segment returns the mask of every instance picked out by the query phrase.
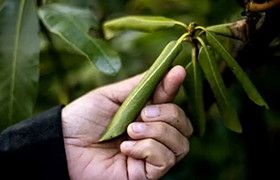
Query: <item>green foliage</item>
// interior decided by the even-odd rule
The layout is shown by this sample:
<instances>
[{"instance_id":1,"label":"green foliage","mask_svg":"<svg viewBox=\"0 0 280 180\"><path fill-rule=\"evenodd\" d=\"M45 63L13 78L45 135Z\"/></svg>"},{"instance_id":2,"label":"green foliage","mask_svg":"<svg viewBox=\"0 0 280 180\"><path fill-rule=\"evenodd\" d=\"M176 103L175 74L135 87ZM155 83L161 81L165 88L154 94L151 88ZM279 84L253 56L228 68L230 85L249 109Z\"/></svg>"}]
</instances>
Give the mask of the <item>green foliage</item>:
<instances>
[{"instance_id":1,"label":"green foliage","mask_svg":"<svg viewBox=\"0 0 280 180\"><path fill-rule=\"evenodd\" d=\"M228 94L217 65L217 63L214 58L212 50L210 46L206 46L203 42L199 55L199 60L200 64L209 83L215 96L218 107L220 112L223 117L224 122L225 126L232 130L236 132L242 132L242 129L238 119L237 113L233 107L232 104L231 100Z\"/></svg>"},{"instance_id":2,"label":"green foliage","mask_svg":"<svg viewBox=\"0 0 280 180\"><path fill-rule=\"evenodd\" d=\"M236 25L236 23L230 23L226 24L221 24L207 27L206 30L209 32L213 32L213 33L228 37L232 37L233 35L233 34L229 27Z\"/></svg>"},{"instance_id":3,"label":"green foliage","mask_svg":"<svg viewBox=\"0 0 280 180\"><path fill-rule=\"evenodd\" d=\"M117 35L123 30L132 30L148 32L153 32L161 29L170 28L178 24L184 27L187 32L180 37L179 42L186 41L192 44L192 70L187 65L186 69L190 75L190 85L184 85L186 93L192 92L189 99L193 105L191 110L192 110L194 120L198 127L200 135L205 134L205 117L203 97L203 87L202 76L200 66L203 70L204 74L210 85L216 99L217 104L225 125L227 127L231 130L240 133L243 131L235 109L228 94L216 61L211 47L206 45L202 38L206 32L206 37L209 43L226 62L242 85L252 101L261 106L263 105L267 107L267 105L252 83L238 64L231 56L222 44L216 39L214 34L210 31L216 32L219 34L223 33L228 37L242 36L243 31L232 33L229 27L235 23L229 24L213 26L206 28L196 25L196 23L191 23L188 25L184 25L184 23L162 17L157 17L129 16L105 22L103 26L106 38L111 38ZM134 110L130 113L134 115L126 118L127 112L130 112L131 106L127 106L125 102L117 113L108 127L101 141L113 138L123 133L130 122L132 122L141 110L148 98L144 98L145 102L139 101L138 98L135 98L141 106L133 106ZM201 45L199 57L199 65L197 61L197 55L198 47L197 43ZM128 101L135 97L134 96L134 92L129 96ZM153 91L156 86L156 82L153 87L149 87ZM126 115L122 115L124 111ZM242 26L245 21L242 21ZM148 70L151 71L152 67ZM190 88L193 90L188 90Z\"/></svg>"},{"instance_id":4,"label":"green foliage","mask_svg":"<svg viewBox=\"0 0 280 180\"><path fill-rule=\"evenodd\" d=\"M185 28L187 27L184 23L171 19L165 17L155 16L127 16L129 17L124 17L115 19L105 22L103 26L104 32L106 39L110 39L114 37L124 30L132 30L146 32L153 32L164 29L170 28L176 26L174 25L179 25Z\"/></svg>"},{"instance_id":5,"label":"green foliage","mask_svg":"<svg viewBox=\"0 0 280 180\"><path fill-rule=\"evenodd\" d=\"M195 108L194 109L194 118L197 122L199 126L199 132L201 136L204 135L206 127L205 113L204 108L203 89L203 84L201 67L199 65L197 61L198 60L197 51L198 51L196 45L193 45L192 50L192 57L193 81L193 85L194 91L193 89L194 94L193 103Z\"/></svg>"},{"instance_id":6,"label":"green foliage","mask_svg":"<svg viewBox=\"0 0 280 180\"><path fill-rule=\"evenodd\" d=\"M0 11L1 11L3 7L5 2L7 1L5 0L0 0Z\"/></svg>"},{"instance_id":7,"label":"green foliage","mask_svg":"<svg viewBox=\"0 0 280 180\"><path fill-rule=\"evenodd\" d=\"M204 79L201 68L197 61L198 57L197 56L197 47L193 45L192 50L192 61L187 65L185 69L188 77L184 79L183 86L184 90L187 96L188 108L192 115L195 120L193 121L192 121L194 128L198 133L201 137L205 134L206 126L206 120L204 107L203 88L203 81ZM196 71L193 70L196 69Z\"/></svg>"},{"instance_id":8,"label":"green foliage","mask_svg":"<svg viewBox=\"0 0 280 180\"><path fill-rule=\"evenodd\" d=\"M82 10L71 7L65 5L55 4L47 5L39 9L39 15L41 19L49 31L59 36L66 42L73 47L79 52L84 55L101 71L107 74L116 74L119 70L121 66L120 59L118 55L115 51L111 49L107 43L100 39L95 39L88 35L87 32L91 26L94 21L92 18L84 19L85 15L84 13L88 14L88 11L83 12ZM92 15L88 17L93 17Z\"/></svg>"},{"instance_id":9,"label":"green foliage","mask_svg":"<svg viewBox=\"0 0 280 180\"><path fill-rule=\"evenodd\" d=\"M94 13L90 10L86 8L80 8L65 4L57 4L56 1L40 1L41 6L37 12L37 6L33 0L19 0L21 1L11 0L6 1L0 0L0 43L0 102L2 103L0 111L1 120L0 123L0 130L4 128L31 116L33 112L38 91L39 71L44 74L44 65L39 68L39 53L41 53L41 58L44 59L44 53L48 53L57 63L58 67L62 67L62 56L55 50L62 49L70 53L72 57L77 57L76 53L80 55L76 61L84 60L86 58L96 66L102 72L109 75L113 75L117 73L121 66L120 58L117 52L112 49L104 40L94 38L93 35L99 28L99 23ZM69 98L63 83L67 77L63 72L54 72L60 76L54 78L52 83L55 87L52 91L59 96L59 102L67 103ZM39 21L37 15L38 13L43 24L48 28L49 32L43 27L39 35ZM68 2L66 3L75 4L75 2ZM55 66L54 71L59 71ZM42 80L42 87L45 81ZM41 44L39 46L39 40L41 40ZM85 64L81 61L80 65Z\"/></svg>"},{"instance_id":10,"label":"green foliage","mask_svg":"<svg viewBox=\"0 0 280 180\"><path fill-rule=\"evenodd\" d=\"M260 106L264 106L268 109L268 105L267 104L255 87L251 81L242 69L230 54L225 48L217 39L213 33L207 31L206 36L209 43L213 48L223 59L227 64L235 75L238 80L241 84L251 100Z\"/></svg>"},{"instance_id":11,"label":"green foliage","mask_svg":"<svg viewBox=\"0 0 280 180\"><path fill-rule=\"evenodd\" d=\"M34 97L29 96L34 92L25 93L24 89L31 87L23 85L16 86L17 97L20 98L21 108L31 107L26 102L32 102L32 109L28 116L41 112L61 103L66 104L93 89L111 83L125 79L148 69L165 45L170 41L178 38L181 34L185 33L185 29L177 25L151 33L140 33L133 31L125 31L109 41L111 47L117 51L122 59L122 69L114 76L107 76L92 65L92 58L89 62L88 56L81 52L70 44L61 36L48 30L44 31L45 23L40 23L41 29L39 34L40 42L40 63L40 67L36 68L37 73L40 69L40 83L36 105L34 110ZM181 180L187 179L216 180L242 180L248 178L247 153L244 144L244 137L248 135L233 133L223 126L224 119L220 116L219 109L215 103L209 108L209 101L214 102L208 94L202 98L205 102L205 113L206 121L199 120L204 116L195 116L204 113L201 104L195 94L200 95L199 91L194 89L200 88L199 72L196 78L191 61L191 44L183 43L183 50L178 56L173 64L186 65L187 75L184 85L184 89L180 90L175 102L185 110L192 123L197 125L195 132L201 133L205 130L205 135L199 138L195 136L190 137L191 153L167 174L163 179L168 180L172 179ZM92 38L104 38L103 30L101 24L116 17L138 16L147 16L152 17L165 16L173 20L188 23L194 21L204 26L213 25L221 23L234 22L240 19L240 14L243 10L236 1L218 0L115 0L44 0L36 6L40 8L59 3L63 10L68 6L71 17L76 20L82 32ZM270 110L259 108L261 119L270 133L271 143L275 139L274 135L279 131L279 94L280 88L279 83L275 83L275 77L280 76L279 67L272 62L279 62L279 37L271 45L272 49L263 50L273 55L264 57L263 61L269 62L259 67L257 63L242 67L249 76L256 87L264 96L270 106ZM4 14L17 14L18 9L11 5L22 0L0 0L0 97L1 105L0 122L3 129L10 124L9 120L5 118L8 112L2 109L7 107L9 95L3 83L10 84L11 58L3 60L2 52L13 51L15 39L11 35L14 31L7 30L10 25L16 26L16 22L11 19L3 19ZM238 82L228 82L226 78L228 96L232 101L232 105L243 117L242 122L247 122L247 133L251 121L254 130L256 125L256 119L245 119L244 115L256 112L249 112L248 107L244 105L247 101L246 95ZM33 24L33 29L29 31L28 37L33 36L20 48L26 52L36 51L39 46L33 47L36 26ZM220 42L231 55L241 43L224 37ZM211 44L211 40L202 34L201 38L205 41L206 45L210 45L214 54L218 54L219 57L214 56L215 61L219 59L226 61L219 51ZM30 78L32 73L27 68L19 72L25 73L20 77L24 79ZM208 83L204 82L203 93L208 93ZM248 95L254 102L261 102L259 98ZM201 76L202 81L208 80L201 71ZM198 60L196 67L201 69L201 65ZM195 78L199 81L195 87ZM198 50L201 46L196 41ZM219 61L219 68L224 63ZM32 66L32 64L25 63L25 65ZM23 117L13 122L26 118ZM35 82L33 88L37 88ZM32 24L31 19L27 21ZM22 55L19 59L24 59ZM241 60L246 63L246 59ZM205 28L209 30L210 26Z\"/></svg>"},{"instance_id":12,"label":"green foliage","mask_svg":"<svg viewBox=\"0 0 280 180\"><path fill-rule=\"evenodd\" d=\"M38 88L39 74L39 39L38 35L39 27L34 1L28 1L8 0L6 6L1 12L0 17L0 85L0 101L1 105L0 112L1 119L0 124L0 129L2 129L32 115L37 95ZM7 8L9 7L13 7L13 9Z\"/></svg>"}]
</instances>

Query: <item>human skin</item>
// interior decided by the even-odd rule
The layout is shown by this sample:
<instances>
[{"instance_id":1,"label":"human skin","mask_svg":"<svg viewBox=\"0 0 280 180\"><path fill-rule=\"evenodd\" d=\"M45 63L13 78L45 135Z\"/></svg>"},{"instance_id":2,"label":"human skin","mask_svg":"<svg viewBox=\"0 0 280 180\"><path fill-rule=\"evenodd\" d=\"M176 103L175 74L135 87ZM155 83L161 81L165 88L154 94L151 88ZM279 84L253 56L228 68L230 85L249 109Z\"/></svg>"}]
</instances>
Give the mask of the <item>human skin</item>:
<instances>
[{"instance_id":1,"label":"human skin","mask_svg":"<svg viewBox=\"0 0 280 180\"><path fill-rule=\"evenodd\" d=\"M102 134L121 104L134 88L143 76L142 74L123 81L96 89L81 97L65 107L62 112L62 121L64 140L69 173L71 179L76 180L94 179L95 180L147 180L158 179L162 176L188 153L189 149L189 144L188 137L192 134L193 130L191 123L181 108L171 103L178 92L180 86L186 75L184 68L180 66L176 66L169 71L157 87L147 106L143 108L137 120L129 125L127 129L127 134L115 139L101 143L97 143Z\"/></svg>"}]
</instances>

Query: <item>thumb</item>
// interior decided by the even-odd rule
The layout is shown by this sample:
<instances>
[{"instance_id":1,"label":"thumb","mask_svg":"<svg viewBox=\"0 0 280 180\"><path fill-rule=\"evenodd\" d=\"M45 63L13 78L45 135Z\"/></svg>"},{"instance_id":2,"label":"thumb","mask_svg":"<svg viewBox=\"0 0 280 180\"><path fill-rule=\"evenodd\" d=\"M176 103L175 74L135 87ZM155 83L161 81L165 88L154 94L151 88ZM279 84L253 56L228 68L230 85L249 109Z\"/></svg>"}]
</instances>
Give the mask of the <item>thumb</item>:
<instances>
[{"instance_id":1,"label":"thumb","mask_svg":"<svg viewBox=\"0 0 280 180\"><path fill-rule=\"evenodd\" d=\"M179 66L176 66L170 70L159 84L156 89L152 98L152 102L157 104L160 103L164 103L171 102L174 98L179 90L180 86L184 79L186 75L186 73L183 67ZM99 89L98 90L104 95L114 102L118 104L122 104L123 102L127 97L133 90L134 89L145 74L146 73L142 73L126 80L113 84L105 86Z\"/></svg>"},{"instance_id":2,"label":"thumb","mask_svg":"<svg viewBox=\"0 0 280 180\"><path fill-rule=\"evenodd\" d=\"M137 85L141 79L142 79L145 74L145 72L140 74L125 80L109 85L103 87L98 89L98 91L99 91L104 95L114 102L118 104L122 104L123 102L127 97L133 90Z\"/></svg>"},{"instance_id":3,"label":"thumb","mask_svg":"<svg viewBox=\"0 0 280 180\"><path fill-rule=\"evenodd\" d=\"M186 76L186 72L184 68L181 66L175 66L167 73L163 79L159 84L155 90L154 94L152 98L152 103L154 104L169 103L173 101L178 92L180 87Z\"/></svg>"}]
</instances>

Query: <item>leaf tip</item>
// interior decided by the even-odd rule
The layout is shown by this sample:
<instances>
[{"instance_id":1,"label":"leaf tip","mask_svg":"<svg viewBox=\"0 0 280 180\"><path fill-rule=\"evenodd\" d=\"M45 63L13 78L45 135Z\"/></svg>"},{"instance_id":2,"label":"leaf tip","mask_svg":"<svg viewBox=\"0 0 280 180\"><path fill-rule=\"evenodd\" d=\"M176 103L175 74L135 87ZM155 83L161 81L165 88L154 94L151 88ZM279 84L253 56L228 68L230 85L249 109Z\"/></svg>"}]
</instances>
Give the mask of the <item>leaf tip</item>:
<instances>
[{"instance_id":1,"label":"leaf tip","mask_svg":"<svg viewBox=\"0 0 280 180\"><path fill-rule=\"evenodd\" d=\"M267 103L264 104L264 105L267 110L269 110L270 109Z\"/></svg>"},{"instance_id":2,"label":"leaf tip","mask_svg":"<svg viewBox=\"0 0 280 180\"><path fill-rule=\"evenodd\" d=\"M235 126L229 126L231 127L227 126L227 127L234 132L241 134L243 131L242 127L239 121L238 122Z\"/></svg>"},{"instance_id":3,"label":"leaf tip","mask_svg":"<svg viewBox=\"0 0 280 180\"><path fill-rule=\"evenodd\" d=\"M111 139L114 138L113 136L109 135L106 133L98 140L98 143L100 143Z\"/></svg>"},{"instance_id":4,"label":"leaf tip","mask_svg":"<svg viewBox=\"0 0 280 180\"><path fill-rule=\"evenodd\" d=\"M243 131L242 127L239 127L241 128L234 132L241 134Z\"/></svg>"}]
</instances>

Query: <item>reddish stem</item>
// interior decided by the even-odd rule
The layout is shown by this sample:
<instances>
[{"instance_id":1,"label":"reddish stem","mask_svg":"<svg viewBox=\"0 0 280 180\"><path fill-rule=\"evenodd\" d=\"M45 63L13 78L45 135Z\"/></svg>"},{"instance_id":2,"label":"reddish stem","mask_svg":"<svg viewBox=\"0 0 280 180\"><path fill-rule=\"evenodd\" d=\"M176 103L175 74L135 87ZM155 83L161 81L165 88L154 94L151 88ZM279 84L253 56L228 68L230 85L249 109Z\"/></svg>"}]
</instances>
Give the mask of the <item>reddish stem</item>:
<instances>
[{"instance_id":1,"label":"reddish stem","mask_svg":"<svg viewBox=\"0 0 280 180\"><path fill-rule=\"evenodd\" d=\"M280 0L272 0L274 1L269 1L262 4L256 3L252 1L251 3L250 1L249 10L250 10L254 12L262 12L266 11L271 8L280 4Z\"/></svg>"}]
</instances>

